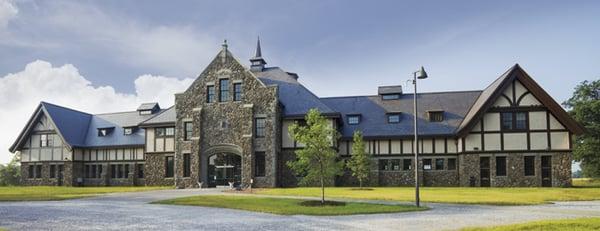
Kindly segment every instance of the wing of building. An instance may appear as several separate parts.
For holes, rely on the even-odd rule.
[[[237,60],[224,44],[222,49],[185,92],[175,94],[175,105],[164,110],[157,103],[147,103],[132,111],[95,115],[44,102],[40,103],[9,151],[21,154],[22,183],[29,185],[173,185],[179,187],[207,187],[243,183],[261,187],[287,187],[296,185],[299,179],[286,165],[287,161],[295,159],[294,151],[303,147],[289,136],[287,127],[297,122],[302,123],[305,115],[310,109],[317,108],[342,135],[334,144],[341,159],[352,156],[352,134],[361,130],[367,143],[366,148],[373,161],[369,184],[375,186],[414,185],[414,148],[421,154],[418,165],[420,182],[426,186],[567,186],[571,185],[572,135],[585,132],[519,65],[515,65],[495,80],[483,91],[458,91],[418,93],[419,143],[414,143],[413,110],[413,93],[404,93],[401,86],[380,86],[376,94],[366,96],[318,97],[300,83],[298,75],[276,67],[267,67],[258,41],[256,53],[249,68]],[[357,181],[348,173],[331,181],[336,185],[354,185]]]

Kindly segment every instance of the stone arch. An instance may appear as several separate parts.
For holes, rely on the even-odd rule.
[[[233,154],[239,156],[241,160],[241,166],[243,166],[245,161],[246,161],[242,154],[244,150],[240,146],[233,144],[217,144],[219,145],[214,145],[201,152],[200,157],[201,162],[200,171],[200,175],[201,175],[200,179],[203,183],[203,187],[208,187],[209,179],[208,180],[209,168],[209,158],[214,155],[222,153]]]

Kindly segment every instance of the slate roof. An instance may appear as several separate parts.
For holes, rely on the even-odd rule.
[[[41,106],[46,110],[48,114],[67,143],[76,146],[85,145],[85,139],[87,131],[87,128],[93,115],[68,108],[60,106],[45,102],[41,102]]]
[[[344,121],[341,129],[342,137],[346,138],[350,138],[355,130],[360,130],[365,138],[386,137],[400,137],[413,135],[413,94],[402,94],[398,100],[382,100],[380,95],[321,98],[321,101],[337,112],[341,113]],[[458,91],[456,92],[446,92],[422,93],[418,94],[418,100],[419,135],[425,135],[448,136],[453,135],[467,113],[473,103],[481,93],[481,91]],[[428,122],[427,111],[444,110],[444,120],[441,122]],[[401,113],[401,118],[400,123],[388,124],[386,113]],[[359,125],[348,125],[346,115],[361,114],[361,119]]]
[[[151,110],[155,110],[155,108],[159,108],[159,107],[158,103],[154,102],[152,103],[144,103],[140,105],[137,109],[137,111]]]
[[[175,123],[176,119],[176,113],[175,106],[173,106],[169,108],[165,110],[164,110],[153,117],[144,121],[140,123],[140,126],[143,126],[161,124]]]
[[[317,108],[322,114],[329,115],[336,114],[336,111],[331,109],[329,106],[324,103],[314,94],[297,81],[296,77],[297,75],[286,72],[278,67],[271,67],[263,69],[261,72],[252,72],[266,85],[278,85],[278,94],[279,100],[284,107],[283,110],[284,117],[290,117],[303,116],[312,108]]]
[[[117,146],[133,146],[142,145],[146,142],[144,138],[145,134],[144,129],[140,129],[134,130],[134,133],[130,135],[124,135],[124,127],[135,127],[140,123],[157,115],[158,114],[144,115],[140,115],[138,111],[133,111],[131,112],[125,112],[101,114],[93,115],[90,121],[90,123],[87,129],[87,135],[83,147]],[[114,127],[114,130],[109,135],[101,137],[97,136],[99,128],[107,128],[109,127]]]

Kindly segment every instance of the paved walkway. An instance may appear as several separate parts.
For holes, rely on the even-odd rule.
[[[186,196],[206,194],[222,194],[217,190],[186,189],[145,192],[110,194],[97,197],[63,201],[31,202],[0,202],[0,226],[12,230],[287,230],[450,230],[459,229],[463,227],[494,225],[523,222],[532,220],[600,216],[600,201],[586,202],[561,202],[549,205],[523,206],[490,206],[435,204],[426,204],[431,210],[419,212],[384,214],[321,217],[317,216],[285,216],[228,209],[187,206],[148,204],[153,201]]]

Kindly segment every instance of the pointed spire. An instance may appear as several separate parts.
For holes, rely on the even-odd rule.
[[[262,57],[262,53],[260,43],[260,39],[258,36],[257,41],[255,56],[254,57],[250,59],[251,65],[251,71],[256,71],[260,72],[261,71],[265,68],[266,62]]]
[[[257,38],[257,43],[255,55],[254,57],[257,58],[262,57],[262,55],[260,43],[260,37]]]

